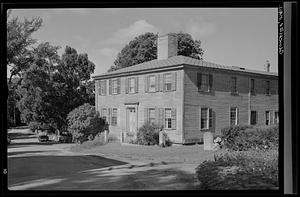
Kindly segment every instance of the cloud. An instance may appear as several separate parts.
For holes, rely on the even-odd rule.
[[[111,48],[102,48],[101,50],[100,48],[98,52],[100,52],[98,53],[104,56],[111,57],[116,57],[116,55],[117,55],[119,51],[117,49]]]
[[[191,19],[187,24],[185,28],[185,30],[186,32],[191,34],[194,39],[200,39],[204,37],[209,36],[215,33],[216,31],[216,27],[213,23],[207,22],[202,19]]]
[[[160,30],[151,24],[144,20],[139,20],[137,21],[125,28],[120,29],[113,33],[112,36],[104,41],[105,44],[124,44],[128,42],[133,39],[137,36],[144,33],[149,32],[157,33]]]

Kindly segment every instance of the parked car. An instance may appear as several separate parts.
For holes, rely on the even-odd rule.
[[[47,142],[49,139],[50,138],[46,135],[40,135],[38,138],[39,142]]]
[[[68,133],[62,133],[59,137],[59,142],[66,143],[71,143],[72,141],[72,134]]]

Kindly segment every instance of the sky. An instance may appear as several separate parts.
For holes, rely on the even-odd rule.
[[[76,49],[78,53],[87,53],[90,61],[95,64],[95,70],[93,75],[101,74],[107,71],[113,63],[118,53],[121,49],[138,35],[148,32],[158,33],[161,35],[172,32],[176,33],[181,32],[192,34],[193,39],[201,40],[201,44],[204,51],[203,59],[206,61],[228,66],[236,66],[258,70],[264,70],[264,65],[268,59],[271,65],[270,72],[278,72],[278,29],[277,8],[90,8],[86,9],[14,9],[11,16],[18,16],[21,21],[25,18],[40,17],[43,19],[43,26],[36,32],[32,36],[40,42],[48,42],[53,45],[61,47],[58,54],[62,54],[66,46],[70,46]]]

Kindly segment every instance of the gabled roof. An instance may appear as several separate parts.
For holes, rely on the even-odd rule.
[[[115,75],[128,73],[138,71],[142,71],[159,69],[169,67],[177,66],[182,65],[186,65],[197,66],[213,68],[229,70],[241,72],[242,72],[267,75],[272,76],[278,76],[278,73],[272,72],[261,71],[248,69],[232,66],[226,66],[200,60],[193,58],[180,55],[178,56],[174,56],[170,58],[161,60],[157,60],[157,59],[139,64],[133,66],[127,67],[113,71],[104,73],[99,75],[94,75],[93,78],[102,77],[111,75]]]

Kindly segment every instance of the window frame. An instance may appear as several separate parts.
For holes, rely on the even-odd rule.
[[[252,78],[250,80],[250,93],[251,95],[255,95],[255,80],[256,79]]]
[[[265,125],[272,125],[271,124],[271,113],[268,109],[266,112],[265,110]],[[268,124],[267,123],[268,120]]]
[[[101,114],[103,114],[101,115],[102,118],[105,119],[106,122],[108,122],[108,109],[107,108],[102,108],[101,110],[103,111],[101,111]],[[106,112],[104,113],[104,111]],[[105,115],[104,114],[105,114]]]
[[[136,89],[135,91],[136,87],[136,83],[135,85],[136,81],[136,78],[132,77],[130,78],[128,78],[128,92],[129,94],[133,94],[136,93]],[[133,81],[133,87],[130,86],[132,85],[131,82]],[[132,88],[133,91],[131,93],[131,88]]]
[[[213,82],[212,83],[213,79],[213,74],[205,72],[197,72],[197,82],[198,92],[204,92],[208,93],[212,92]],[[199,77],[198,79],[199,74],[201,76],[201,80],[199,83]],[[206,80],[204,80],[204,75],[205,77]],[[204,82],[206,83],[203,83]]]
[[[164,111],[164,121],[165,119],[164,124],[164,128],[167,129],[172,129],[172,108],[165,108]],[[167,111],[169,111],[170,116],[168,119],[167,116]],[[170,124],[170,128],[169,126]]]
[[[270,80],[266,80],[266,95],[269,95],[267,96],[271,95],[271,91],[270,90],[271,84]]]
[[[99,91],[99,95],[103,96],[106,95],[106,88],[105,90],[106,84],[106,80],[100,80],[100,84],[99,82],[100,86]]]
[[[149,123],[155,123],[156,121],[156,113],[155,108],[148,108],[148,119]],[[154,117],[151,117],[150,115],[151,113],[149,112],[153,111],[154,115]]]
[[[235,76],[231,76],[230,82],[232,83],[230,83],[231,87],[230,85],[231,90],[231,94],[233,95],[237,95],[238,94],[237,87],[237,77]]]
[[[255,110],[251,110],[250,113],[250,125],[257,125],[257,111]],[[255,116],[255,124],[252,123],[252,112],[254,112]]]
[[[212,108],[206,107],[200,107],[200,130],[208,130],[212,128],[213,128],[213,119]],[[205,119],[203,118],[202,113],[202,109],[203,110],[205,109],[207,110],[206,114],[207,112]],[[206,127],[202,127],[202,119],[204,119],[206,121]]]
[[[148,75],[148,92],[156,92],[156,85],[157,87],[156,80],[157,82],[156,77],[158,76],[154,75]],[[149,79],[154,78],[154,88],[152,91],[151,86],[151,80]]]
[[[111,82],[111,94],[118,94],[118,79],[116,78],[117,79],[112,79]],[[115,84],[115,88],[114,86]]]
[[[118,108],[112,108],[111,112],[112,110],[111,115],[111,125],[113,126],[117,126],[118,112]],[[115,114],[114,112],[115,110]]]
[[[164,91],[169,92],[167,91],[172,91],[173,81],[173,74],[171,73],[164,73],[164,84],[163,82],[164,86]],[[168,84],[167,81],[167,76],[169,76],[170,81]],[[170,89],[167,89],[168,85],[170,85]]]
[[[273,122],[273,124],[277,124],[275,125],[279,124],[279,112],[278,111],[274,111]],[[276,114],[277,114],[277,115],[276,116]]]

